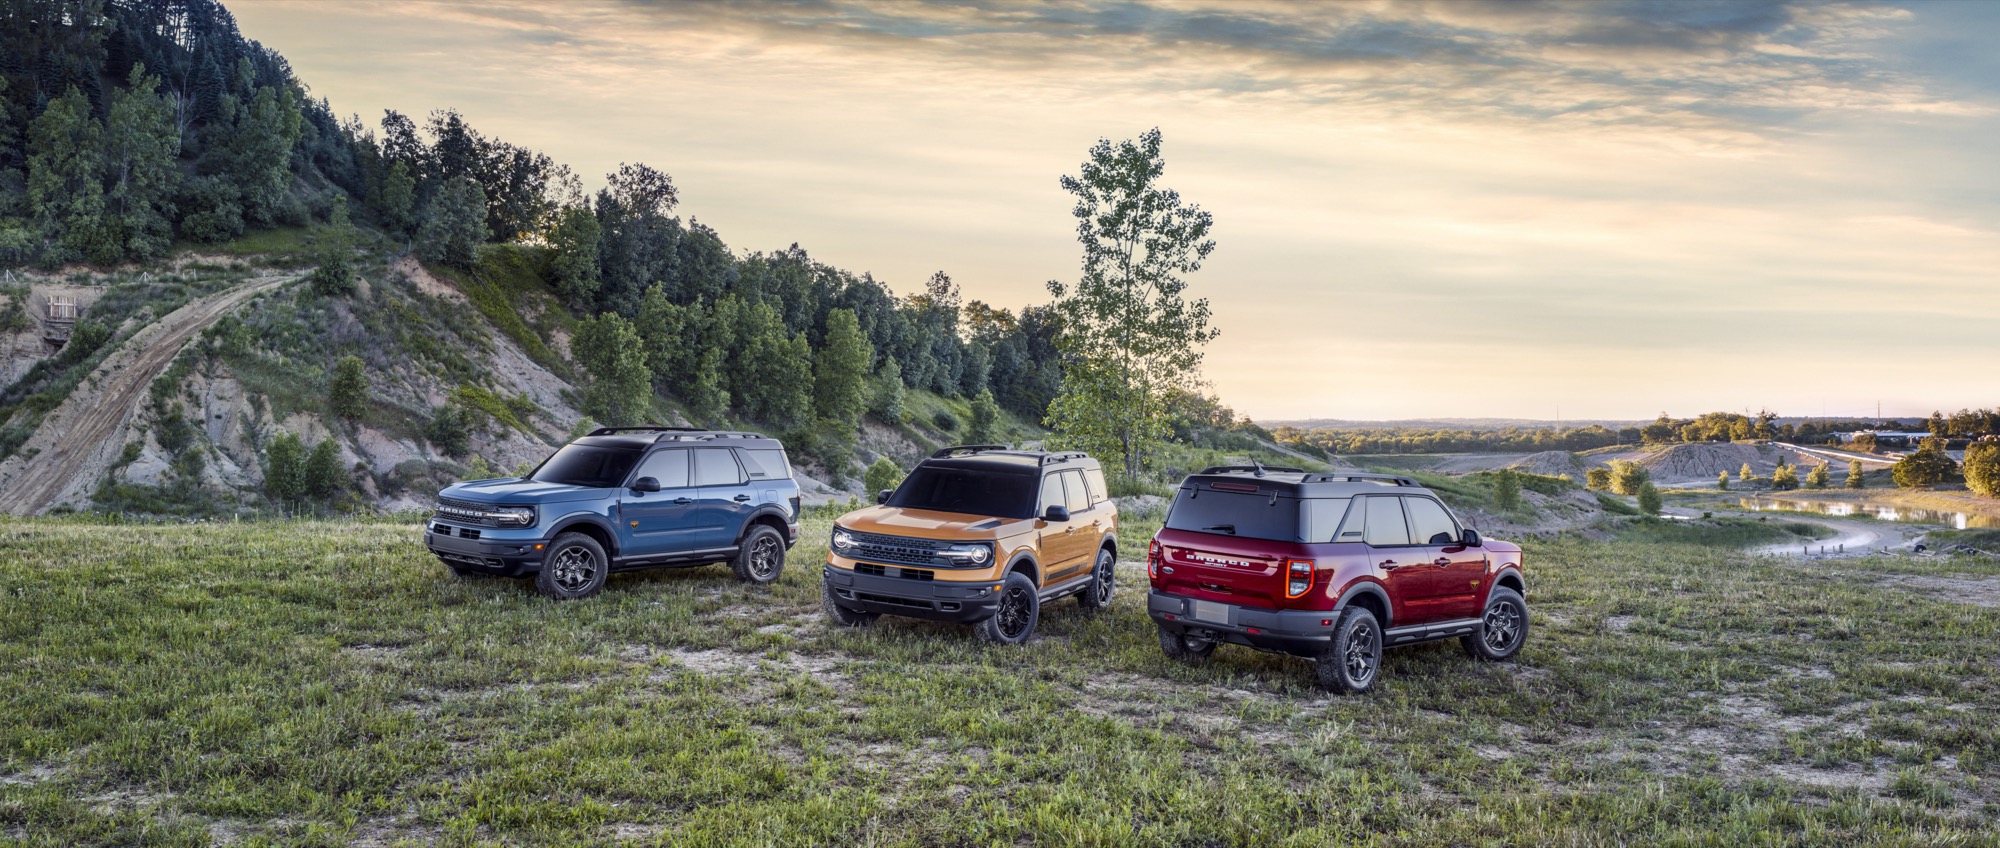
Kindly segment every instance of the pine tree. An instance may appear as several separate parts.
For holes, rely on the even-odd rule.
[[[357,356],[347,355],[338,359],[329,389],[329,406],[334,416],[349,421],[359,421],[367,411],[369,385],[365,362]]]
[[[106,124],[106,165],[111,184],[108,200],[108,219],[116,229],[123,257],[147,259],[163,255],[172,242],[173,199],[178,191],[181,175],[178,165],[180,142],[171,105],[157,91],[159,79],[146,74],[144,65],[133,65],[127,88],[114,94]]]
[[[479,185],[471,179],[461,177],[445,183],[427,206],[417,234],[417,254],[425,260],[460,269],[471,269],[477,260],[478,248],[487,239],[486,226],[485,198]]]
[[[1864,468],[1862,462],[1858,460],[1851,460],[1849,466],[1846,482],[1846,487],[1852,489],[1863,489],[1866,485]]]
[[[411,238],[415,230],[416,195],[417,183],[409,165],[402,161],[393,161],[386,172],[380,195],[380,212],[384,226],[389,233],[401,239]]]
[[[1815,465],[1808,473],[1805,479],[1806,487],[1812,489],[1822,489],[1826,488],[1831,475],[1828,469],[1828,463],[1822,462]]]
[[[42,260],[52,266],[102,253],[101,244],[116,244],[105,226],[102,181],[103,155],[103,129],[92,116],[88,99],[73,85],[63,96],[51,102],[29,127],[27,186],[28,202],[43,236]]]

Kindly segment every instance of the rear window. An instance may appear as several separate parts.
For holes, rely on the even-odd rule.
[[[1018,473],[920,465],[898,487],[887,502],[887,506],[1007,518],[1027,518],[1033,516],[1041,479],[1035,472]]]
[[[1101,469],[1097,468],[1087,468],[1084,473],[1090,492],[1090,500],[1092,505],[1103,502],[1109,499],[1108,488],[1105,477]]]
[[[1299,501],[1289,497],[1182,488],[1177,493],[1164,525],[1171,529],[1277,541],[1301,541],[1300,528]]]
[[[738,449],[738,454],[751,480],[790,478],[791,474],[786,454],[782,449],[763,449]]]
[[[610,488],[623,485],[627,476],[640,459],[641,449],[570,444],[560,449],[546,460],[529,477],[536,482],[591,488]]]

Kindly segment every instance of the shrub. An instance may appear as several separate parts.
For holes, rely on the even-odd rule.
[[[1651,479],[1644,467],[1635,462],[1627,460],[1613,460],[1610,466],[1610,488],[1613,493],[1625,495],[1637,495],[1641,487]]]
[[[1977,493],[1988,496],[2000,496],[2000,441],[1981,440],[1968,446],[1962,468],[1968,488]]]
[[[1906,488],[1918,488],[1937,484],[1946,481],[1958,471],[1957,464],[1945,454],[1940,444],[1934,439],[1926,439],[1922,447],[1901,459],[1892,467],[1892,475],[1898,486]]]
[[[463,456],[469,449],[472,427],[466,411],[456,404],[448,403],[437,408],[425,429],[426,439],[447,455],[453,457]]]
[[[1738,479],[1743,482],[1747,483],[1755,478],[1754,470],[1749,462],[1745,462],[1741,466]]]
[[[1602,467],[1595,467],[1586,471],[1585,482],[1586,489],[1593,491],[1600,491],[1609,490],[1611,483],[1611,473],[1609,469]]]
[[[1519,509],[1522,503],[1519,475],[1511,469],[1501,469],[1493,476],[1493,492],[1495,505],[1502,510],[1511,511]]]
[[[1771,484],[1773,489],[1780,490],[1796,489],[1799,485],[1799,479],[1793,466],[1780,464],[1774,470]]]
[[[365,363],[358,356],[346,355],[337,362],[330,382],[329,393],[329,404],[331,412],[338,418],[350,421],[360,420],[366,412],[369,386]]]
[[[1717,485],[1718,490],[1725,491],[1729,490],[1729,475],[1727,471],[1718,472]]]
[[[1662,507],[1662,500],[1658,489],[1649,480],[1638,485],[1637,494],[1638,507],[1644,515],[1658,515]]]
[[[958,429],[959,421],[950,411],[940,410],[933,417],[933,424],[938,430],[949,433]]]
[[[1862,489],[1866,486],[1863,466],[1860,460],[1850,461],[1846,484],[1847,488],[1854,489]]]
[[[879,458],[864,471],[864,487],[871,494],[885,490],[894,489],[905,475],[902,468],[887,456]]]
[[[1828,469],[1828,463],[1822,462],[1813,467],[1808,473],[1805,479],[1806,486],[1811,489],[1826,489],[1830,478],[1830,473]]]
[[[297,505],[306,495],[306,470],[307,452],[297,434],[286,432],[275,437],[267,447],[264,468],[264,492],[271,500],[282,505]]]
[[[318,443],[306,459],[303,471],[303,480],[306,494],[315,500],[326,501],[331,500],[346,488],[347,480],[340,462],[338,447],[329,437]]]
[[[971,401],[971,421],[966,438],[973,443],[992,443],[996,437],[995,431],[999,413],[999,407],[990,389],[983,389]]]

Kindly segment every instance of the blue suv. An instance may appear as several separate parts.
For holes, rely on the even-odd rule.
[[[688,567],[728,560],[739,580],[764,585],[779,578],[787,552],[798,538],[799,491],[781,443],[760,434],[651,426],[599,428],[559,449],[526,477],[461,482],[441,490],[425,536],[427,547],[457,575],[535,576],[537,590],[556,599],[581,599],[601,591],[611,571],[658,567]]]

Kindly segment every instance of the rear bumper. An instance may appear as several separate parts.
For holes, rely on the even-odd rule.
[[[546,539],[469,539],[456,535],[465,529],[432,521],[425,529],[425,545],[432,553],[447,563],[459,567],[502,576],[518,576],[539,570],[544,554]],[[449,531],[440,533],[440,527]]]
[[[985,620],[996,613],[998,605],[998,595],[993,582],[960,582],[912,579],[900,577],[866,575],[828,565],[823,570],[823,580],[842,606],[862,611],[944,622],[967,623]]]
[[[1193,599],[1149,590],[1148,614],[1164,629],[1213,641],[1240,645],[1263,651],[1315,657],[1329,648],[1338,614],[1332,611],[1272,610],[1204,601],[1205,609],[1221,608],[1223,616],[1194,617]]]

